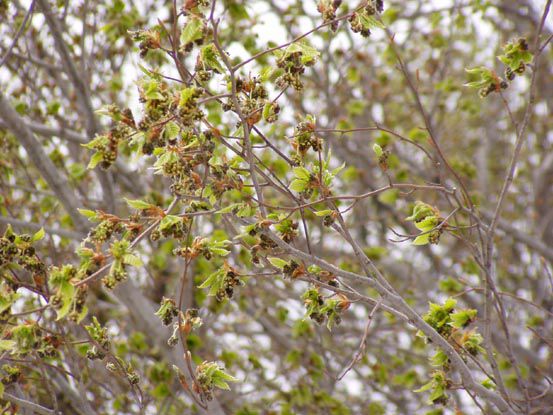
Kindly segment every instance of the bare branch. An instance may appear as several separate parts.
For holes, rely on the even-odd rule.
[[[4,392],[3,398],[11,402],[31,411],[34,413],[42,415],[56,415],[56,411],[44,407],[35,403],[17,397],[8,392]]]

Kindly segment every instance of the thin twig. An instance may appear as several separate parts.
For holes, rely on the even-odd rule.
[[[22,34],[26,26],[29,19],[32,15],[34,8],[35,4],[35,0],[33,0],[24,18],[22,23],[19,28],[13,40],[4,56],[0,62],[0,68],[2,67],[9,57],[19,38]]]
[[[344,378],[344,377],[353,367],[361,358],[365,351],[368,336],[371,323],[376,312],[380,306],[382,302],[382,298],[380,298],[373,308],[369,314],[365,327],[363,336],[357,351],[355,355],[351,361],[348,365],[344,370],[341,375],[337,377],[338,382]]]

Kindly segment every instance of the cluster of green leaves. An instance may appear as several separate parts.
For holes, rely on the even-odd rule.
[[[209,288],[208,295],[211,296],[216,296],[218,301],[222,301],[226,298],[232,298],[236,286],[240,286],[244,284],[240,278],[238,272],[226,262],[225,262],[223,267],[222,267],[207,277],[205,281],[198,288]]]
[[[320,195],[326,197],[332,194],[331,188],[334,178],[344,169],[345,164],[333,169],[329,169],[331,158],[330,150],[325,158],[320,162],[314,162],[311,171],[302,166],[293,168],[294,178],[290,184],[289,189],[301,194],[304,198],[309,199]]]
[[[68,316],[77,322],[82,321],[86,315],[88,310],[85,304],[87,289],[85,286],[77,287],[74,284],[79,281],[78,274],[78,269],[72,265],[64,265],[62,268],[54,267],[50,270],[49,282],[49,286],[53,294],[49,299],[49,303],[56,311],[58,320]]]
[[[369,37],[371,34],[371,30],[378,28],[385,28],[384,24],[375,16],[378,14],[383,12],[383,0],[369,0],[366,5],[352,14],[349,19],[352,31],[360,34],[365,37]]]
[[[413,245],[425,245],[429,243],[438,244],[439,240],[444,228],[446,225],[440,215],[438,209],[421,201],[417,201],[413,208],[412,215],[406,218],[407,221],[413,221],[417,229],[422,232],[413,240]]]
[[[213,390],[216,388],[226,390],[230,390],[229,382],[238,382],[238,379],[227,373],[221,365],[215,362],[204,361],[196,367],[195,374],[196,381],[194,385],[195,392],[202,396],[205,400],[209,401],[213,399]],[[172,366],[182,384],[186,384],[186,380],[184,375],[177,366]]]
[[[277,49],[274,53],[277,59],[277,66],[283,73],[276,79],[275,84],[278,87],[284,89],[291,85],[297,91],[302,91],[304,86],[301,80],[301,75],[305,72],[305,67],[314,65],[320,55],[318,51],[307,43],[307,41],[303,40],[302,41],[294,42],[283,51]]]
[[[423,315],[423,319],[427,323],[442,336],[457,350],[463,355],[469,354],[475,356],[484,351],[481,345],[483,338],[475,329],[467,329],[468,326],[475,321],[477,314],[477,310],[471,309],[455,309],[457,302],[454,298],[448,298],[442,305],[433,303],[429,303],[429,311]],[[446,391],[450,388],[451,383],[447,378],[447,374],[450,369],[450,359],[442,349],[438,349],[435,354],[430,358],[431,365],[441,368],[432,374],[432,380],[416,391],[417,392],[432,390],[432,393],[429,398],[429,403],[442,404],[446,404],[448,397]],[[426,338],[423,333],[419,331],[417,335],[421,337]]]
[[[108,275],[102,280],[106,288],[113,288],[118,283],[125,280],[128,275],[126,267],[128,265],[135,267],[142,267],[142,260],[135,254],[132,252],[131,243],[127,240],[123,239],[118,241],[114,241],[110,248],[110,250],[113,260]]]
[[[305,291],[305,292],[302,296],[306,310],[306,316],[313,320],[319,324],[326,322],[326,326],[330,331],[333,326],[340,324],[341,320],[340,314],[349,307],[350,303],[345,297],[324,299],[318,288],[312,287]]]
[[[479,95],[483,98],[494,92],[498,92],[509,87],[509,82],[513,81],[516,75],[523,75],[527,64],[533,61],[533,54],[529,51],[528,42],[524,38],[520,38],[507,43],[503,48],[503,54],[497,57],[506,67],[504,72],[506,80],[502,78],[493,70],[483,66],[465,70],[472,76],[479,79],[466,83],[465,86],[478,89]]]
[[[173,321],[174,318],[178,316],[178,309],[174,299],[168,298],[163,297],[163,298],[160,304],[160,308],[155,313],[161,320],[165,326],[170,325]]]
[[[105,368],[109,371],[118,374],[127,380],[132,387],[136,386],[140,381],[140,377],[134,368],[131,362],[126,361],[122,358],[111,352],[110,348],[112,344],[107,332],[107,328],[101,325],[94,315],[91,324],[84,326],[87,332],[91,341],[86,350],[86,355],[89,360],[106,360]]]
[[[44,238],[45,232],[42,228],[33,235],[25,234],[16,234],[9,224],[0,240],[0,267],[7,269],[13,268],[16,269],[21,267],[32,274],[34,279],[44,283],[46,272],[46,266],[36,254],[34,244]]]
[[[380,144],[376,143],[373,146],[373,150],[377,158],[380,168],[384,171],[388,170],[388,159],[390,155],[390,151],[386,150],[384,150],[382,146]]]
[[[475,320],[477,311],[473,309],[469,309],[455,310],[455,306],[457,305],[457,301],[452,298],[448,298],[443,305],[432,303],[430,303],[428,312],[422,318],[440,334],[445,337],[449,337],[454,329],[462,329],[466,327]]]
[[[109,349],[111,344],[108,336],[106,327],[102,327],[95,316],[92,319],[92,323],[84,327],[95,344],[90,345],[86,353],[88,358],[92,360],[99,359],[101,360],[105,358],[106,353]]]
[[[448,399],[447,391],[451,386],[451,382],[444,371],[438,370],[433,372],[431,376],[431,380],[420,388],[414,391],[417,392],[423,392],[431,390],[432,392],[428,399],[428,404],[443,404],[447,403]]]
[[[510,80],[514,79],[514,74],[521,75],[525,72],[525,66],[533,60],[533,54],[529,51],[529,47],[526,38],[520,38],[508,42],[503,48],[503,54],[497,57],[507,67],[505,73],[506,78]]]

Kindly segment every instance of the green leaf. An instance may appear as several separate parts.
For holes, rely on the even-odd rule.
[[[134,254],[125,254],[123,258],[123,263],[126,264],[136,267],[141,267],[143,264],[142,260],[136,255]]]
[[[412,215],[406,218],[407,221],[419,221],[429,216],[436,216],[436,213],[432,206],[420,201],[417,201],[414,206]]]
[[[233,204],[228,205],[216,212],[220,214],[231,213],[235,210],[234,209],[238,208],[241,204],[237,203],[233,203]]]
[[[457,300],[453,298],[450,297],[445,300],[443,307],[447,312],[452,311],[457,304]]]
[[[308,183],[303,180],[298,179],[294,179],[291,183],[290,186],[290,190],[295,191],[299,193],[303,192],[306,188]]]
[[[32,237],[32,242],[36,242],[41,240],[44,238],[45,234],[44,228],[41,228],[40,230],[35,233]]]
[[[373,150],[377,157],[379,158],[383,155],[383,151],[382,147],[378,144],[375,143],[373,146]]]
[[[222,379],[228,382],[238,382],[238,379],[222,370],[221,368],[216,374],[217,377]]]
[[[272,115],[273,111],[273,106],[271,102],[267,102],[264,106],[263,109],[262,116],[264,120],[266,120]]]
[[[144,210],[148,209],[155,208],[155,206],[151,204],[141,200],[135,199],[137,200],[133,200],[125,198],[124,197],[125,202],[132,208],[139,210]]]
[[[446,365],[448,362],[448,358],[446,354],[441,350],[439,350],[431,357],[430,361],[433,366],[440,367]]]
[[[87,315],[88,313],[88,306],[87,308],[86,306],[82,308],[81,312],[77,315],[76,322],[78,324],[82,322]]]
[[[311,46],[304,40],[301,40],[294,43],[287,47],[284,53],[287,56],[294,53],[299,52],[302,54],[301,59],[302,64],[307,65],[313,64],[319,58],[320,54],[316,49]]]
[[[249,204],[247,203],[242,203],[244,204],[239,204],[240,208],[237,213],[236,213],[238,217],[246,217],[253,216],[255,213],[255,208]]]
[[[226,274],[225,270],[221,268],[215,272],[209,275],[207,278],[198,288],[209,288],[208,296],[215,296],[223,287],[224,281],[225,283]]]
[[[280,258],[274,257],[269,257],[268,260],[272,265],[282,270],[287,264],[288,266],[288,262]]]
[[[477,310],[473,309],[464,309],[466,310],[461,310],[457,312],[450,314],[451,322],[449,323],[452,327],[459,328],[463,328],[469,323],[474,320],[477,314]]]
[[[86,148],[89,149],[95,149],[105,147],[108,143],[109,141],[107,136],[105,135],[99,135],[87,143],[81,144],[81,146]]]
[[[180,128],[178,124],[172,121],[166,123],[164,127],[163,133],[164,137],[168,140],[172,140],[176,138],[180,132]]]
[[[439,223],[439,218],[438,218],[434,216],[427,216],[426,218],[421,221],[415,223],[416,228],[424,232],[430,231],[431,230],[435,228]]]
[[[166,229],[168,229],[179,223],[182,219],[178,216],[174,215],[166,215],[161,221],[159,226],[159,230],[162,231]]]
[[[56,310],[57,312],[57,317],[56,321],[58,321],[65,317],[70,312],[72,308],[76,290],[74,286],[69,282],[63,282],[60,286],[58,293],[61,298],[62,307]]]
[[[219,248],[211,247],[208,250],[214,254],[221,256],[226,256],[231,252],[228,250],[223,248]]]
[[[381,22],[373,17],[368,15],[364,13],[358,15],[360,20],[360,21],[364,27],[365,28],[370,30],[376,28],[385,29],[385,25]]]
[[[196,17],[191,17],[188,21],[182,30],[180,38],[181,45],[185,45],[201,38],[203,34],[203,21]]]
[[[445,394],[443,387],[439,386],[436,386],[434,390],[429,397],[428,402],[428,403],[433,404],[434,402],[435,401],[443,397]]]
[[[310,180],[310,173],[306,168],[302,167],[295,167],[293,170],[293,172],[296,178],[306,181],[306,182]]]
[[[295,43],[299,46],[302,53],[302,63],[308,65],[314,63],[320,56],[320,52],[308,44],[305,40],[301,40],[301,41]]]
[[[91,210],[86,209],[82,209],[78,208],[79,213],[84,216],[91,221],[92,221],[96,220],[97,216],[96,212]]]
[[[345,162],[340,165],[340,166],[335,169],[334,168],[331,172],[331,176],[334,177],[338,175],[345,167],[346,166]]]
[[[432,381],[427,383],[420,388],[413,391],[413,392],[417,393],[424,392],[433,388],[433,383]]]
[[[11,290],[9,290],[4,286],[0,286],[0,314],[9,309],[15,301],[19,298],[20,298],[21,294],[18,293]]]
[[[165,100],[165,96],[160,92],[160,84],[157,80],[153,79],[151,79],[143,83],[144,95],[147,100]]]
[[[465,86],[473,88],[481,88],[492,83],[495,83],[496,78],[493,71],[485,67],[481,66],[482,67],[478,67],[470,69],[464,69],[468,73],[480,77],[480,80],[477,80],[470,82],[464,84]]]
[[[483,74],[484,73],[489,70],[487,68],[480,66],[482,67],[469,68],[465,68],[465,71],[470,74],[479,75]]]
[[[482,386],[483,386],[487,389],[494,390],[496,389],[496,385],[489,377],[481,382]]]
[[[412,244],[415,245],[419,246],[420,245],[425,245],[429,243],[430,233],[426,233],[421,235],[420,235],[416,238],[415,239]]]
[[[179,102],[179,108],[181,108],[185,107],[190,100],[191,100],[194,94],[194,89],[192,88],[185,88],[181,90]]]
[[[219,54],[217,50],[213,44],[202,47],[200,54],[201,58],[203,62],[208,68],[213,70],[218,73],[223,73],[225,68],[220,64],[219,59]]]
[[[94,169],[99,163],[103,161],[103,156],[100,152],[96,152],[91,158],[87,166],[87,169]]]
[[[230,390],[230,386],[224,381],[220,379],[216,378],[215,378],[211,381],[213,381],[213,385],[218,388],[224,390]]]
[[[333,210],[329,209],[325,210],[319,211],[314,212],[316,216],[321,217],[331,215],[333,212]]]

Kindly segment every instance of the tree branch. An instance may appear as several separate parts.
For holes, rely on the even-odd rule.
[[[5,391],[2,398],[31,411],[34,413],[42,415],[54,415],[57,413],[53,410],[29,401],[19,398]]]
[[[53,14],[47,0],[37,0],[41,8],[49,28],[53,36],[56,49],[62,60],[67,74],[75,88],[81,112],[85,120],[87,134],[92,137],[101,130],[97,122],[91,101],[89,89],[76,67],[65,42],[62,35],[63,32],[59,21]],[[98,171],[97,173],[103,189],[103,199],[109,211],[114,211],[115,205],[114,201],[115,195],[112,182],[111,175],[105,172]]]
[[[48,156],[44,152],[41,145],[35,137],[31,130],[26,126],[24,121],[11,106],[1,91],[0,93],[0,113],[9,130],[14,134],[25,149],[30,159],[44,178],[52,190],[60,200],[65,209],[70,216],[76,228],[82,231],[87,231],[89,227],[88,223],[84,217],[77,210],[77,199],[74,193],[71,191],[66,178],[62,176]]]

